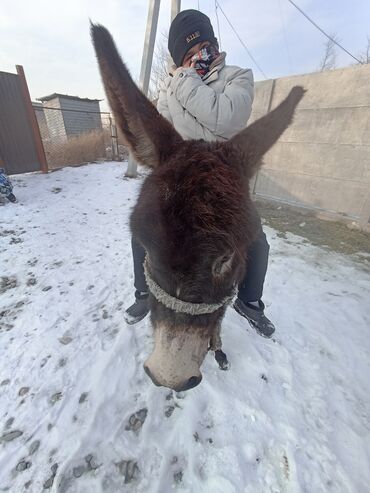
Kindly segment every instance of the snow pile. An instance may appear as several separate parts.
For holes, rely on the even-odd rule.
[[[364,492],[369,490],[370,406],[369,275],[349,259],[306,244],[300,238],[288,234],[288,240],[279,238],[274,230],[266,228],[271,246],[271,257],[265,292],[266,312],[277,325],[275,341],[260,338],[235,311],[229,308],[223,324],[223,343],[231,365],[230,372],[221,372],[210,355],[202,366],[203,382],[196,388],[181,395],[153,386],[141,367],[152,345],[149,319],[129,328],[123,321],[123,309],[133,301],[133,279],[128,218],[142,180],[122,180],[123,166],[116,163],[69,168],[47,175],[24,175],[13,180],[18,203],[0,207],[0,342],[0,491],[21,492],[53,491],[79,493],[128,491],[165,493],[169,491],[226,493],[305,492]]]

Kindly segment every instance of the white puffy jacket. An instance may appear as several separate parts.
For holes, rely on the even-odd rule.
[[[160,91],[157,106],[158,111],[171,122],[184,139],[203,139],[207,141],[221,140],[227,140],[245,127],[251,113],[254,91],[254,84],[252,71],[234,66],[228,66],[223,63],[212,69],[203,79],[199,76],[194,68],[177,68],[172,76],[168,76],[165,80]]]

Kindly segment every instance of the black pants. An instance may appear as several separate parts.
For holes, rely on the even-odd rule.
[[[248,250],[247,254],[248,262],[247,271],[239,287],[238,297],[244,302],[258,301],[262,298],[264,282],[268,264],[269,246],[261,225],[257,239],[252,244]],[[132,238],[132,249],[134,265],[134,285],[136,289],[136,297],[141,292],[147,292],[148,288],[146,283],[144,274],[143,263],[145,256],[145,249]]]

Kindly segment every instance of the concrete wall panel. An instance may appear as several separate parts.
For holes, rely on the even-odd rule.
[[[287,95],[294,85],[302,85],[307,91],[297,109],[294,121],[264,158],[264,166],[257,176],[253,188],[256,193],[268,197],[354,218],[363,224],[368,224],[370,215],[370,64],[330,71],[289,77],[256,83],[255,98],[251,121],[265,114],[268,110],[276,107]]]

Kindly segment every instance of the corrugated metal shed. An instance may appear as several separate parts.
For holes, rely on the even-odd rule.
[[[50,138],[63,140],[69,137],[96,130],[102,130],[102,125],[100,111],[99,100],[95,99],[82,98],[56,93],[38,99],[43,103],[46,120],[49,130]],[[51,108],[58,108],[58,110],[50,109]]]

